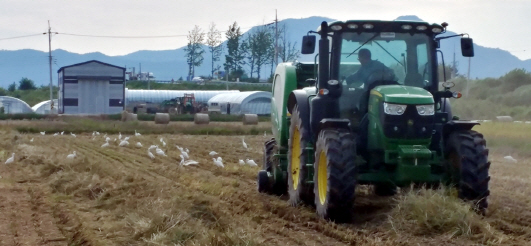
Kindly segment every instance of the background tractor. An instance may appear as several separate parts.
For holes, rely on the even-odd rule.
[[[352,211],[356,184],[372,184],[377,195],[394,195],[398,187],[426,184],[430,188],[442,183],[457,188],[459,197],[467,201],[472,201],[478,212],[483,213],[487,207],[489,172],[488,151],[483,135],[472,129],[478,122],[461,120],[452,114],[449,98],[458,98],[461,94],[450,91],[452,83],[438,83],[438,53],[443,54],[438,49],[442,39],[461,36],[462,56],[473,57],[473,44],[471,38],[463,38],[464,34],[444,36],[447,24],[430,24],[423,22],[401,21],[365,21],[323,22],[316,32],[311,31],[303,39],[302,54],[314,54],[317,37],[309,34],[314,33],[320,36],[315,63],[282,63],[277,66],[274,77],[271,120],[274,138],[265,142],[264,149],[263,169],[258,174],[258,191],[280,195],[288,192],[290,204],[308,203],[315,206],[320,217],[337,221],[350,220]],[[361,68],[356,58],[360,49],[370,49],[372,56],[392,70],[393,76],[387,71],[375,71],[364,81],[348,82],[349,75]]]

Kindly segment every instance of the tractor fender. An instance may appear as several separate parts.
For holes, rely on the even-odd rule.
[[[296,105],[298,105],[299,114],[304,128],[307,129],[306,134],[310,134],[311,130],[310,125],[310,108],[307,91],[301,90],[293,90],[290,94],[288,98],[287,104],[287,108],[290,115],[291,115],[293,107]],[[307,140],[311,136],[306,136],[304,137],[308,137]]]
[[[453,116],[451,107],[450,100],[447,98],[442,98],[441,101],[441,107],[442,111],[448,113],[448,119],[452,119]]]
[[[471,130],[474,126],[479,125],[479,122],[475,121],[461,120],[450,120],[450,121],[446,123],[443,127],[443,134],[445,138],[451,133],[457,131],[467,130]]]

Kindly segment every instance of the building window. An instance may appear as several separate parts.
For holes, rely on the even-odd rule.
[[[63,105],[66,106],[78,106],[78,99],[76,98],[64,98],[63,101]]]
[[[109,106],[112,107],[121,107],[123,106],[122,101],[122,99],[109,99]]]
[[[211,106],[218,106],[218,103],[211,103]]]

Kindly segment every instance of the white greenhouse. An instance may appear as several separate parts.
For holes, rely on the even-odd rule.
[[[223,94],[217,95],[211,98],[208,102],[208,108],[209,113],[213,113],[217,112],[223,114],[230,114],[235,115],[250,114],[267,115],[271,113],[271,103],[272,93],[264,91],[249,91],[245,92],[242,92],[230,94]]]
[[[12,114],[29,113],[33,113],[33,111],[31,107],[25,102],[17,98],[6,96],[0,96],[0,107],[4,108],[4,113],[7,114]]]
[[[35,113],[40,114],[48,114],[50,110],[50,100],[48,100],[39,103],[33,106],[32,109]],[[58,99],[53,99],[55,109],[56,108],[57,108]]]

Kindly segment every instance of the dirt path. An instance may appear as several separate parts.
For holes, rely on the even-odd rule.
[[[5,172],[6,168],[2,168],[2,179],[0,179],[0,245],[4,246],[33,246],[37,245],[56,246],[67,245],[67,240],[62,234],[55,224],[55,220],[48,205],[44,203],[42,196],[39,190],[32,187],[33,185],[25,183],[19,183],[11,177],[12,172]]]

